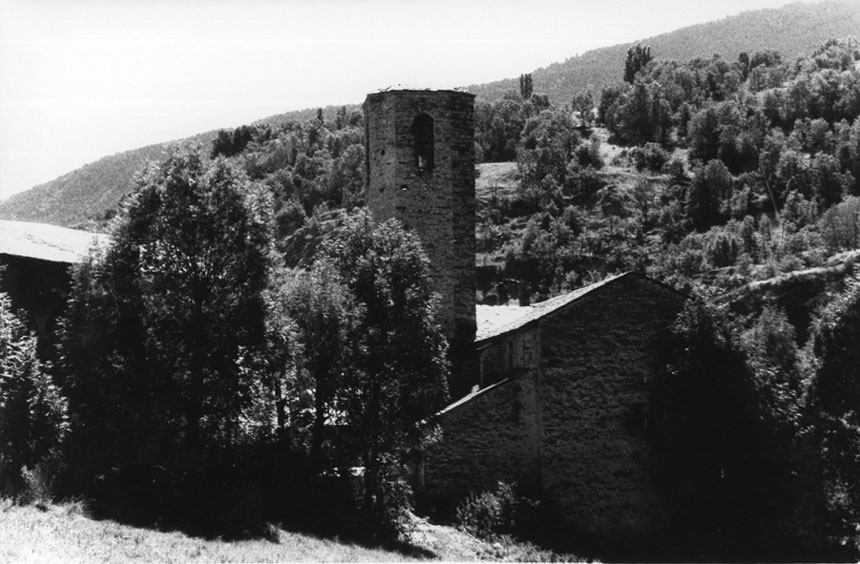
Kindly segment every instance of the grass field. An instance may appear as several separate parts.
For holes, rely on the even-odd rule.
[[[310,535],[278,529],[275,535],[277,542],[261,539],[230,541],[192,537],[180,532],[165,532],[129,526],[110,521],[95,520],[87,516],[81,504],[71,503],[42,506],[18,506],[7,500],[0,500],[0,562],[31,563],[104,563],[149,562],[170,563],[203,562],[366,562],[433,560],[456,561],[490,560],[531,561],[558,559],[558,555],[541,551],[530,545],[484,542],[452,528],[435,525],[419,520],[409,545],[401,547],[366,547],[334,538],[320,538]]]

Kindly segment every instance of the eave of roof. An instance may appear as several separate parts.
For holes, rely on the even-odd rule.
[[[111,239],[107,235],[75,230],[47,224],[16,221],[0,220],[0,254],[70,264],[81,262],[87,255],[93,246],[106,247]]]
[[[435,414],[433,417],[439,417],[457,408],[462,405],[471,401],[477,397],[489,392],[510,382],[512,378],[506,378],[489,386],[474,391],[453,402]]]
[[[511,315],[503,316],[495,315],[499,322],[495,323],[487,317],[496,313],[492,309],[501,306],[477,306],[476,313],[478,320],[478,329],[475,340],[476,345],[505,334],[522,328],[599,289],[615,281],[627,276],[637,274],[633,272],[626,272],[603,280],[565,294],[529,306],[521,307],[522,313],[518,315],[512,307]]]

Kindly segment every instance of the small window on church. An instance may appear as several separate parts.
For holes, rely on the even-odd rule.
[[[425,113],[421,113],[413,120],[412,130],[414,141],[414,160],[419,173],[430,172],[433,170],[434,162],[434,121],[432,117]]]

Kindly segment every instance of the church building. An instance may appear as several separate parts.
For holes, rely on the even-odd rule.
[[[650,480],[651,454],[647,440],[649,386],[665,365],[660,348],[674,319],[683,306],[684,296],[664,285],[637,273],[627,273],[531,306],[476,306],[475,263],[475,177],[473,95],[462,91],[390,89],[369,95],[364,105],[367,169],[366,203],[376,220],[397,218],[418,234],[437,274],[434,283],[443,300],[442,319],[452,347],[452,403],[435,417],[442,430],[442,442],[425,457],[415,488],[423,498],[442,505],[459,502],[470,493],[495,489],[497,481],[517,482],[522,489],[555,503],[572,529],[609,538],[643,537],[663,527],[669,517]]]

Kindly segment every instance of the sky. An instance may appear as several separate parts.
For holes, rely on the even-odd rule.
[[[0,199],[48,181],[102,157],[151,144],[179,139],[214,129],[231,128],[291,110],[362,102],[366,94],[394,84],[440,88],[451,88],[515,77],[595,48],[633,42],[690,25],[712,21],[749,10],[783,6],[788,0],[415,0],[164,0],[0,0]]]

